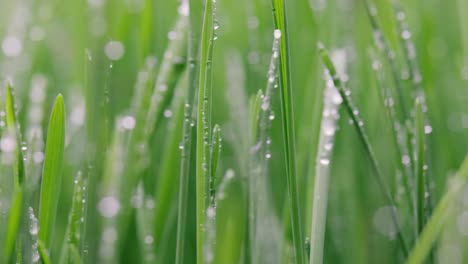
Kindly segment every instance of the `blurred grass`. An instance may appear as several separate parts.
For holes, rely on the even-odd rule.
[[[70,256],[79,256],[81,263],[95,263],[107,253],[102,246],[116,241],[113,262],[128,263],[196,263],[195,157],[196,141],[195,125],[200,71],[200,41],[205,1],[176,1],[122,0],[110,1],[0,0],[0,224],[0,255],[7,256],[11,243],[10,235],[14,228],[6,224],[13,216],[16,178],[7,127],[6,82],[12,83],[15,90],[15,109],[24,157],[24,194],[18,233],[12,261],[22,254],[23,263],[31,263],[37,254],[49,253],[53,263],[57,261],[65,244],[73,244],[68,249]],[[388,46],[382,54],[373,39],[375,30],[367,14],[365,1],[341,0],[306,0],[284,1],[288,21],[289,59],[286,66],[290,69],[291,92],[290,133],[296,140],[293,163],[286,166],[281,117],[280,94],[276,89],[271,99],[271,128],[262,133],[261,121],[262,99],[257,99],[258,114],[249,113],[248,100],[267,85],[274,24],[270,1],[256,0],[239,2],[217,0],[216,11],[219,25],[212,62],[211,124],[218,124],[222,131],[222,150],[219,154],[213,185],[216,201],[215,228],[216,242],[212,248],[213,263],[263,263],[264,256],[255,257],[253,237],[258,241],[275,240],[270,246],[275,263],[293,263],[291,222],[283,216],[289,209],[286,170],[296,167],[298,212],[290,211],[302,224],[298,248],[307,255],[311,233],[314,191],[321,119],[323,112],[324,68],[315,45],[321,40],[330,51],[341,50],[346,53],[347,72],[340,75],[350,92],[396,206],[402,232],[411,251],[430,216],[431,210],[450,189],[449,179],[458,169],[468,150],[468,33],[466,23],[466,1],[406,0],[401,2],[402,18],[396,0],[368,1],[376,10],[375,20]],[[392,208],[374,179],[374,173],[356,132],[341,108],[329,168],[329,184],[323,245],[323,263],[399,263],[404,261],[394,224],[389,221]],[[432,263],[464,263],[468,258],[467,188],[463,187],[444,226],[440,230],[435,249],[428,261]],[[40,178],[43,166],[48,167],[48,145],[51,140],[48,116],[58,93],[63,94],[65,119],[64,149],[61,182],[46,183],[47,178]],[[55,215],[39,211],[40,196],[46,195],[45,186],[61,187],[53,192],[57,204],[53,237],[46,235],[52,227],[43,219]],[[83,225],[73,232],[74,210],[78,210],[75,176],[82,174]],[[105,204],[118,194],[118,222],[103,216],[117,204]],[[39,215],[39,238],[45,243],[38,246],[31,225],[32,213]],[[253,228],[251,199],[258,199],[263,208]],[[399,112],[403,101],[407,109],[406,119],[388,115],[389,103]],[[426,94],[422,105],[414,106],[414,91],[420,89]],[[253,151],[259,137],[270,142],[267,150]],[[257,197],[250,178],[260,175]],[[396,95],[396,82],[401,82],[402,101]],[[414,85],[415,70],[420,71],[421,83]],[[258,161],[262,171],[257,172],[251,161]],[[163,93],[153,92],[164,84],[167,88]],[[76,258],[69,257],[67,263],[78,263]],[[153,250],[155,260],[147,257]],[[270,158],[261,161],[263,153]],[[395,66],[387,64],[390,57]],[[72,240],[79,235],[79,243]]]

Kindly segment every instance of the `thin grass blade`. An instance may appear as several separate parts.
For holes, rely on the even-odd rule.
[[[5,261],[8,262],[11,260],[15,246],[18,236],[18,232],[21,221],[21,213],[22,215],[24,180],[25,176],[23,156],[21,144],[21,137],[15,111],[15,102],[11,86],[7,83],[6,92],[6,100],[5,104],[6,108],[6,116],[7,132],[14,141],[15,145],[14,180],[14,188],[12,200],[9,213],[5,245]]]
[[[279,74],[280,86],[281,118],[283,126],[283,134],[286,169],[286,174],[291,214],[290,213],[293,240],[293,244],[296,262],[302,264],[306,262],[306,258],[304,250],[304,246],[305,242],[301,224],[301,214],[297,184],[296,165],[295,140],[294,116],[293,109],[293,100],[292,96],[293,92],[290,69],[290,63],[288,31],[285,0],[272,0],[274,22],[275,26],[275,37],[280,38],[279,53]]]
[[[396,205],[382,173],[372,147],[364,130],[363,123],[359,116],[348,92],[341,80],[327,52],[320,42],[318,46],[322,60],[332,79],[334,84],[340,95],[343,101],[344,106],[352,120],[353,125],[356,129],[357,133],[367,155],[370,160],[379,187],[384,194],[385,198],[390,205],[396,207]],[[402,233],[398,231],[398,238],[401,249],[405,258],[408,254],[407,245]],[[399,221],[395,211],[391,209],[392,215],[392,220],[397,228],[401,230]]]
[[[424,261],[429,254],[444,225],[448,219],[449,213],[454,207],[456,198],[463,189],[468,179],[468,156],[462,164],[455,177],[451,183],[449,188],[436,207],[433,214],[428,221],[428,222],[421,234],[407,261],[408,264],[417,264],[424,263]]]

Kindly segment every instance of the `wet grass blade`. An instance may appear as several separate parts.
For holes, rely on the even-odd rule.
[[[209,176],[209,193],[210,199],[209,203],[210,205],[214,205],[215,201],[215,185],[217,168],[219,163],[221,148],[221,130],[220,125],[216,124],[213,129],[212,144],[210,152],[210,160],[211,164]]]
[[[305,263],[306,259],[304,249],[304,242],[301,224],[301,213],[299,201],[299,195],[296,180],[296,163],[295,142],[294,115],[293,110],[292,85],[290,69],[290,63],[287,20],[286,15],[286,9],[284,0],[272,0],[274,23],[275,21],[275,37],[280,38],[279,51],[279,72],[280,88],[281,116],[283,131],[284,149],[285,153],[286,173],[291,214],[291,220],[293,243],[296,263]]]
[[[60,258],[60,263],[81,263],[79,251],[82,234],[81,232],[83,227],[84,222],[84,218],[83,211],[84,209],[82,200],[84,199],[84,189],[86,188],[86,184],[85,179],[82,178],[81,172],[78,173],[74,181],[74,185],[75,184],[73,193],[71,210],[69,216],[67,229],[64,243],[62,247],[62,250]]]
[[[364,130],[363,126],[363,122],[358,115],[355,107],[348,93],[336,71],[335,67],[332,62],[326,50],[323,45],[319,43],[318,47],[322,60],[332,79],[334,84],[340,95],[343,101],[344,106],[350,116],[357,133],[367,155],[371,162],[372,167],[375,173],[376,180],[388,203],[396,208],[396,205],[389,189],[385,182],[384,176],[378,163],[372,147]],[[407,245],[402,233],[398,232],[397,236],[400,243],[399,244],[405,257],[408,255]],[[392,220],[396,227],[401,227],[395,211],[391,209],[392,213]],[[401,231],[401,228],[397,229]]]
[[[152,80],[146,80],[143,89],[136,94],[136,98],[132,103],[131,113],[133,114],[134,127],[129,130],[129,138],[121,158],[125,161],[122,165],[124,170],[120,174],[119,181],[115,182],[112,178],[114,176],[112,173],[113,167],[109,165],[106,179],[108,184],[103,186],[104,197],[116,200],[119,204],[119,208],[117,214],[106,218],[103,225],[109,228],[117,228],[119,239],[108,245],[101,244],[101,247],[108,247],[110,254],[100,254],[101,262],[112,263],[118,260],[119,247],[123,247],[123,243],[125,239],[131,218],[133,213],[131,209],[131,196],[136,189],[139,181],[144,171],[149,167],[151,160],[150,146],[149,141],[155,129],[160,122],[165,110],[173,96],[175,87],[183,72],[186,66],[185,61],[187,42],[187,33],[188,20],[186,15],[181,13],[179,16],[173,31],[174,37],[170,39],[158,72],[155,85],[151,86]],[[108,159],[110,165],[116,160]],[[123,148],[123,146],[112,146],[115,148]],[[114,129],[118,130],[118,126]]]
[[[170,213],[175,205],[173,203],[178,183],[178,178],[176,177],[177,169],[178,156],[180,152],[179,146],[184,122],[184,94],[186,90],[187,80],[186,74],[184,74],[180,80],[175,92],[180,94],[177,95],[173,103],[172,111],[173,115],[168,125],[168,130],[169,136],[165,147],[163,160],[161,162],[155,199],[158,201],[158,205],[155,209],[155,219],[154,230],[155,236],[154,245],[157,249],[161,248],[160,244],[164,230],[168,229],[170,218],[169,220]]]
[[[58,203],[61,186],[63,161],[64,157],[65,123],[65,118],[64,105],[62,95],[58,95],[56,99],[50,118],[47,134],[44,165],[43,169],[40,200],[39,219],[40,228],[38,238],[44,243],[43,245],[46,249],[50,247],[52,242]]]
[[[9,262],[12,257],[16,241],[18,237],[18,232],[21,221],[22,208],[23,202],[24,176],[25,178],[23,155],[21,147],[21,137],[15,111],[15,102],[11,86],[7,83],[6,92],[6,100],[5,104],[6,112],[6,118],[7,132],[11,138],[15,143],[14,182],[14,188],[12,200],[9,213],[8,214],[8,221],[5,245],[5,254],[4,256],[5,262]]]
[[[214,38],[213,19],[213,0],[207,0],[205,7],[202,30],[201,40],[200,67],[197,116],[197,126],[196,175],[196,190],[197,232],[197,263],[204,263],[203,253],[205,222],[205,211],[207,203],[207,173],[209,164],[208,156],[208,142],[210,138],[210,124],[211,110],[209,98],[211,94],[211,80],[212,76],[211,65]]]
[[[417,231],[419,235],[421,233],[425,223],[425,208],[426,192],[425,185],[426,187],[424,171],[425,156],[424,154],[425,150],[424,133],[424,129],[423,112],[421,102],[418,100],[416,100],[415,108],[416,112],[415,120],[416,132],[415,130],[416,144],[416,164],[415,168],[416,182],[416,199],[415,203],[417,220]]]
[[[424,263],[424,261],[429,254],[432,248],[449,216],[449,212],[454,208],[455,200],[460,192],[462,191],[468,179],[468,157],[465,159],[455,177],[451,183],[449,188],[445,194],[440,200],[428,222],[421,234],[407,261],[408,264],[417,264]]]
[[[377,12],[376,8],[369,3],[369,0],[364,0],[367,13],[373,32],[375,42],[377,47],[384,56],[390,68],[391,73],[396,89],[398,99],[400,123],[405,125],[405,121],[409,118],[409,113],[407,109],[406,102],[404,96],[403,86],[399,75],[394,53],[391,49],[386,39],[383,35],[382,31],[377,20]]]
[[[49,253],[44,243],[40,240],[38,241],[37,242],[37,248],[39,253],[40,259],[41,260],[43,264],[50,264],[52,263],[50,259]]]
[[[317,263],[323,263],[324,245],[325,239],[326,219],[328,200],[330,170],[335,134],[328,131],[336,131],[339,114],[338,114],[341,101],[336,99],[339,95],[335,87],[328,81],[331,77],[327,76],[327,85],[324,92],[324,105],[319,138],[318,149],[315,166],[315,176],[313,200],[313,205],[311,229],[311,239],[310,264]]]
[[[185,98],[184,111],[184,119],[182,141],[179,147],[181,151],[180,170],[179,179],[177,223],[176,244],[176,264],[181,264],[185,263],[185,255],[186,231],[188,224],[187,216],[188,206],[189,178],[193,169],[191,163],[193,159],[191,155],[192,149],[192,137],[194,130],[192,126],[195,118],[194,107],[196,102],[197,94],[198,61],[199,45],[199,35],[201,16],[203,11],[202,0],[190,1],[186,0],[182,0],[181,4],[179,8],[179,13],[183,14],[189,18],[187,37],[188,39],[188,55],[187,62],[188,66],[187,73],[187,90]]]

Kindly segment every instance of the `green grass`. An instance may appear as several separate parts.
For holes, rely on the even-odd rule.
[[[284,149],[285,154],[286,176],[288,187],[289,202],[294,253],[297,263],[305,263],[306,259],[304,251],[304,245],[305,241],[303,238],[300,210],[299,194],[297,186],[296,163],[295,134],[293,106],[291,73],[290,67],[289,40],[285,4],[283,0],[272,0],[273,10],[273,15],[275,23],[275,35],[279,35],[279,72],[281,111],[281,119],[283,127]]]
[[[468,37],[465,1],[410,0],[404,1],[271,0],[219,1],[206,0],[72,1],[35,0],[25,1],[0,0],[0,199],[0,263],[172,263],[183,264],[202,263],[245,264],[278,263],[464,263],[468,260],[466,182],[468,143]]]
[[[38,219],[40,224],[38,239],[45,250],[48,250],[52,244],[55,227],[56,217],[62,182],[63,172],[62,172],[64,156],[65,136],[65,112],[63,98],[60,94],[56,99],[50,118],[46,140],[45,155],[42,178],[39,215]]]

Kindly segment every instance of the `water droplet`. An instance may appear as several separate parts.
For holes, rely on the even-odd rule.
[[[247,22],[249,30],[250,29],[256,29],[259,25],[259,20],[256,16],[252,16],[248,18],[248,22]]]
[[[168,118],[172,117],[172,111],[168,109],[167,108],[164,112],[164,117]]]
[[[409,155],[403,155],[402,158],[402,164],[406,166],[409,166],[410,162],[410,158]]]
[[[136,121],[134,117],[129,115],[124,117],[120,120],[120,123],[121,127],[128,130],[132,130],[135,126],[136,125]]]
[[[98,209],[101,215],[107,218],[111,218],[115,216],[116,216],[120,209],[120,203],[117,198],[112,196],[108,196],[101,199],[98,205]]]
[[[146,235],[144,239],[145,244],[149,245],[153,244],[154,240],[153,236],[151,235]]]
[[[118,236],[118,234],[115,228],[109,227],[110,228],[106,228],[103,232],[103,240],[108,243],[111,243],[116,241]]]
[[[32,207],[30,207],[28,208],[29,214],[29,219],[30,223],[29,227],[29,231],[32,236],[37,236],[39,229],[38,221],[34,214],[34,211]]]
[[[406,30],[404,30],[401,35],[402,38],[406,40],[410,39],[411,35],[410,31]]]
[[[208,218],[214,218],[216,214],[216,209],[214,207],[210,206],[207,209],[207,214]]]
[[[8,135],[0,139],[0,150],[3,152],[10,153],[14,151],[16,147],[15,146],[15,138],[10,135]]]
[[[23,46],[23,45],[21,41],[17,36],[11,35],[5,38],[2,43],[2,49],[4,53],[7,57],[15,57],[21,54]]]
[[[125,49],[122,43],[118,41],[109,41],[105,46],[104,50],[107,57],[112,60],[117,60],[121,59],[124,54],[125,50]]]
[[[432,127],[429,125],[425,125],[424,128],[424,133],[426,134],[430,134],[432,131]]]
[[[320,164],[327,166],[328,164],[329,166],[330,160],[325,158],[324,158],[322,158],[319,160]]]
[[[276,39],[280,39],[281,37],[281,30],[277,29],[275,29],[274,32],[274,38]]]
[[[175,40],[177,37],[177,32],[173,31],[170,31],[168,34],[168,39],[171,40]]]
[[[398,226],[394,223],[393,218],[393,214],[397,214],[397,211],[395,207],[389,206],[383,206],[376,210],[376,211],[373,216],[373,224],[375,229],[381,234],[386,236],[391,240],[395,239],[396,236],[399,231]]]

